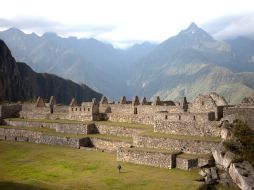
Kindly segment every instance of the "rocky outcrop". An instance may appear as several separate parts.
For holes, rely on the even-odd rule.
[[[238,156],[233,153],[229,151],[226,151],[224,147],[222,146],[224,145],[222,145],[218,146],[219,147],[213,149],[212,152],[214,158],[216,163],[216,165],[218,168],[227,170],[232,162],[237,158],[237,157]]]
[[[229,173],[234,182],[236,183],[238,187],[239,187],[243,190],[253,190],[254,188],[254,170],[250,164],[249,162],[245,161],[241,163],[232,163],[229,168]]]
[[[0,96],[0,101],[24,101],[32,99],[39,96],[49,100],[50,96],[54,96],[58,102],[65,103],[70,103],[71,98],[75,97],[79,102],[84,101],[91,101],[92,98],[96,98],[100,99],[101,95],[90,88],[84,84],[80,85],[75,83],[70,80],[66,80],[55,75],[44,73],[37,73],[32,70],[29,66],[23,63],[16,62],[6,44],[0,39]]]
[[[230,176],[232,180],[237,186],[243,190],[253,190],[254,188],[254,170],[250,163],[246,161],[235,163],[235,162],[238,157],[238,156],[230,151],[226,151],[224,147],[223,146],[215,148],[212,152],[213,156],[215,160],[216,164],[217,167],[224,170],[227,175],[225,176]],[[225,182],[225,178],[221,177],[221,183]],[[226,182],[227,186],[230,182]],[[199,173],[202,174],[204,173]]]

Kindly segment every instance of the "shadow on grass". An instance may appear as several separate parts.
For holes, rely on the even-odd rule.
[[[44,188],[42,188],[27,184],[18,183],[7,181],[0,181],[0,190],[47,190]]]

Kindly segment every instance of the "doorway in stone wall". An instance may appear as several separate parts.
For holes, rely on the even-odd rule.
[[[53,107],[51,105],[50,109],[50,113],[53,114],[54,110],[53,112]]]
[[[138,114],[138,112],[137,107],[134,107],[134,114]]]

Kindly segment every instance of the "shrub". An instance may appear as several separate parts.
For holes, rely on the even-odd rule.
[[[235,120],[232,125],[233,131],[233,139],[229,141],[225,141],[224,144],[225,148],[239,155],[241,159],[249,161],[252,165],[253,167],[254,165],[254,131],[248,127],[247,123],[240,120]]]

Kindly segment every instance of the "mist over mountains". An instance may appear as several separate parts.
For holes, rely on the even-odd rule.
[[[41,72],[47,72],[59,75],[65,78],[74,80],[79,83],[84,83],[112,99],[117,99],[124,94],[129,98],[135,95],[144,96],[150,98],[156,95],[160,95],[162,99],[176,99],[182,96],[186,96],[190,100],[197,95],[215,91],[224,96],[229,102],[234,103],[254,92],[254,41],[245,37],[241,37],[225,41],[217,41],[213,37],[193,23],[187,29],[183,30],[177,35],[166,40],[158,45],[147,43],[140,44],[124,50],[112,48],[113,46],[101,42],[95,39],[62,38],[52,33],[46,33],[41,37],[34,34],[26,34],[19,30],[14,28],[0,32],[0,38],[4,40],[11,50],[15,58],[19,61],[25,62],[35,70]]]

